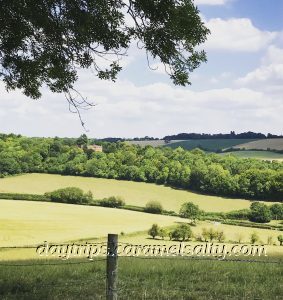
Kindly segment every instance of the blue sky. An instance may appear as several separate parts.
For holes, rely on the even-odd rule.
[[[251,130],[259,132],[283,134],[283,16],[283,0],[195,0],[204,21],[211,31],[211,35],[203,47],[207,51],[208,61],[191,75],[192,85],[185,88],[174,86],[158,62],[150,60],[150,65],[158,68],[155,72],[148,68],[145,54],[134,47],[130,48],[129,55],[122,63],[124,68],[116,83],[99,81],[91,72],[81,72],[76,88],[91,101],[97,104],[95,108],[82,114],[90,137],[106,137],[110,136],[131,137],[146,135],[160,137],[181,132],[228,132],[232,130],[239,132]],[[77,136],[84,133],[77,116],[69,112],[64,97],[44,90],[42,98],[38,102],[25,97],[18,91],[7,93],[2,82],[0,88],[0,132],[12,132],[32,136]]]

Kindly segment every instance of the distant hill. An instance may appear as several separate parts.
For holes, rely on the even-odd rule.
[[[171,141],[171,143],[165,145],[174,149],[180,147],[181,147],[187,150],[192,150],[196,148],[199,148],[206,151],[217,152],[219,152],[227,148],[231,148],[240,144],[248,143],[254,141],[254,139],[204,139],[200,140],[191,140],[175,141]]]
[[[269,133],[266,135],[262,133],[258,133],[252,132],[251,131],[237,134],[233,131],[232,131],[228,134],[219,133],[217,134],[195,133],[180,133],[176,135],[169,135],[164,137],[163,139],[166,140],[199,140],[210,139],[208,140],[215,139],[254,139],[252,140],[271,138],[269,139],[278,138],[283,138],[283,136],[280,136]]]
[[[283,151],[283,138],[277,138],[275,139],[268,139],[252,141],[236,145],[235,145],[232,147],[236,149],[255,150],[270,150]]]

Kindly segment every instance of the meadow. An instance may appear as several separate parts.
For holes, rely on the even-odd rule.
[[[214,196],[204,195],[192,192],[154,184],[127,181],[107,179],[67,176],[44,174],[26,174],[0,179],[0,192],[34,194],[43,194],[61,188],[73,186],[78,187],[86,191],[91,191],[95,199],[100,199],[111,196],[120,196],[125,200],[126,204],[144,207],[148,201],[156,200],[160,202],[164,209],[178,212],[181,206],[185,202],[192,202],[198,205],[202,209],[208,212],[229,212],[227,211],[249,208],[251,201],[247,200],[227,198],[218,196]],[[266,204],[271,204],[267,202]]]
[[[272,160],[283,161],[283,154],[269,151],[251,151],[247,150],[245,151],[241,151],[227,152],[219,155],[232,155],[241,158],[254,158],[264,160]]]
[[[282,278],[282,266],[278,264],[271,264],[212,261],[194,261],[175,258],[171,259],[153,259],[119,258],[118,275],[118,298],[123,300],[140,299],[147,300],[154,299],[165,300],[170,299],[187,300],[191,299],[208,300],[216,299],[220,300],[233,299],[281,299],[283,292],[282,287],[279,283],[279,279]],[[105,299],[105,261],[97,261],[73,265],[62,262],[57,265],[42,265],[32,261],[29,266],[18,266],[22,263],[17,263],[17,267],[12,265],[0,267],[0,298],[5,299],[82,299]]]
[[[248,143],[255,140],[253,139],[200,139],[198,140],[192,140],[180,141],[169,144],[167,146],[172,148],[175,149],[179,147],[181,147],[187,150],[192,150],[196,148],[206,149],[204,150],[209,151],[210,151],[214,152],[218,150],[221,150],[226,148],[230,148],[237,145],[245,143]]]
[[[42,244],[46,241],[50,243],[59,242],[74,242],[78,241],[99,242],[105,242],[108,233],[113,233],[120,234],[119,241],[126,243],[141,244],[145,245],[152,244],[162,244],[171,245],[177,243],[166,238],[165,240],[152,239],[146,232],[154,222],[164,228],[171,228],[181,222],[188,222],[188,220],[176,217],[150,214],[119,209],[104,208],[55,203],[21,201],[15,200],[0,200],[0,247],[23,246],[34,246]],[[260,239],[259,244],[267,244],[268,238],[272,236],[272,241],[277,246],[267,246],[268,255],[282,255],[282,250],[276,238],[281,233],[274,230],[252,228],[221,224],[217,222],[207,221],[198,221],[196,226],[191,227],[195,236],[197,236],[201,234],[203,228],[223,231],[225,236],[225,242],[232,244],[238,243],[240,237],[242,243],[250,243],[250,234],[257,233]],[[9,260],[37,259],[38,257],[34,249],[0,249],[0,261]],[[200,244],[194,240],[189,243],[196,244]]]
[[[182,218],[143,213],[119,209],[115,209],[99,207],[94,207],[55,203],[37,202],[6,200],[0,200],[0,246],[20,246],[41,244],[46,240],[52,242],[95,238],[105,236],[110,232],[119,234],[122,231],[126,233],[147,230],[152,224],[157,222],[161,226],[169,226],[184,220]]]
[[[259,150],[270,150],[268,149],[275,150],[283,150],[283,139],[281,138],[276,138],[274,139],[267,139],[252,141],[244,143],[239,143],[234,148],[250,150],[256,149]]]

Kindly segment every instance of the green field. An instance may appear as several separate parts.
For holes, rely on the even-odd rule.
[[[279,280],[282,276],[282,265],[276,264],[267,264],[232,262],[194,261],[175,258],[171,259],[152,259],[120,258],[118,268],[118,293],[119,299],[126,300],[136,299],[151,300],[155,299],[164,300],[174,299],[179,300],[191,300],[196,299],[200,300],[255,299],[277,300],[282,299],[283,290]],[[11,266],[1,266],[0,271],[0,299],[53,299],[96,299],[105,299],[105,273],[106,265],[104,261],[95,261],[79,265],[61,265],[42,266],[32,262],[32,266],[15,267]]]
[[[144,207],[148,201],[155,200],[161,202],[164,209],[178,212],[182,204],[189,201],[199,205],[200,208],[208,212],[226,212],[228,211],[249,208],[251,201],[245,200],[203,195],[187,191],[174,189],[160,185],[117,180],[68,176],[41,174],[29,174],[0,179],[0,192],[14,193],[41,194],[61,188],[73,186],[79,187],[85,191],[92,191],[95,199],[100,199],[111,196],[120,196],[125,199],[126,204]]]
[[[257,140],[249,142],[241,143],[235,147],[233,148],[236,148],[248,150],[255,150],[253,149],[260,150],[283,150],[283,138],[276,138],[272,139],[265,139]]]
[[[39,244],[45,241],[56,242],[72,240],[95,238],[105,236],[109,233],[119,233],[123,231],[126,233],[147,230],[154,222],[164,226],[172,225],[183,220],[176,217],[149,214],[125,210],[64,204],[54,203],[5,200],[0,200],[0,246],[18,246]]]
[[[255,158],[263,160],[274,160],[283,161],[283,154],[278,153],[269,151],[235,151],[233,152],[229,152],[221,154],[222,155],[232,155],[241,158]]]
[[[148,236],[147,231],[153,223],[157,223],[159,226],[167,228],[182,222],[187,222],[187,220],[175,217],[149,214],[119,209],[83,206],[67,204],[40,202],[35,202],[12,200],[0,200],[0,247],[22,246],[43,244],[44,241],[52,242],[87,241],[99,240],[105,242],[105,238],[108,233],[125,233],[119,237],[121,242],[140,244],[145,245],[159,243],[170,245],[175,244],[167,238],[161,241],[153,240]],[[225,236],[225,243],[237,243],[240,235],[242,243],[249,243],[251,233],[257,233],[260,239],[260,244],[267,244],[268,237],[272,237],[275,246],[268,246],[268,254],[273,255],[282,255],[282,251],[276,238],[281,233],[275,230],[260,229],[227,225],[209,221],[200,221],[192,229],[195,236],[200,235],[203,228],[223,231]],[[30,259],[34,259],[38,258],[34,249],[14,249],[2,250],[0,252],[0,260]],[[190,243],[199,243],[194,240]]]
[[[166,145],[168,146],[166,147],[170,147],[174,149],[181,147],[187,150],[191,150],[197,148],[206,149],[204,150],[210,151],[214,151],[221,150],[226,148],[230,148],[239,144],[249,143],[250,142],[255,140],[253,139],[214,139],[208,140],[210,139],[206,139],[200,140],[202,139],[198,140],[192,140],[182,141]]]

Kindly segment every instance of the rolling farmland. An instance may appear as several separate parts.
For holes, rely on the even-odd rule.
[[[241,158],[254,158],[264,160],[272,160],[283,161],[283,154],[269,151],[236,151],[232,152],[223,153],[220,155],[232,155]]]
[[[259,150],[283,150],[283,139],[281,138],[278,138],[274,139],[266,139],[248,142],[246,143],[239,143],[239,144],[234,146],[234,148],[250,150],[256,149]]]
[[[204,149],[208,151],[214,151],[221,150],[226,148],[230,148],[239,144],[246,143],[253,141],[255,141],[252,139],[205,139],[201,140],[192,140],[180,141],[167,145],[167,146],[172,148],[174,149],[180,147],[181,147],[187,150],[191,150],[197,148],[199,148]]]
[[[73,186],[81,188],[86,192],[91,190],[95,199],[101,199],[105,197],[116,196],[120,196],[125,200],[126,204],[140,206],[144,207],[148,201],[158,201],[162,204],[164,209],[178,212],[181,206],[185,202],[192,202],[198,205],[202,209],[208,212],[226,212],[228,211],[249,208],[251,201],[239,199],[235,199],[215,196],[204,195],[188,191],[175,189],[170,187],[166,187],[162,185],[118,180],[67,176],[44,174],[28,174],[0,179],[0,192],[34,194],[43,194],[61,188]]]
[[[45,241],[56,242],[81,239],[87,239],[96,237],[106,236],[109,232],[114,233],[120,233],[121,231],[128,233],[147,230],[152,224],[157,222],[162,226],[168,226],[182,220],[181,218],[143,213],[117,209],[98,207],[94,207],[55,203],[35,202],[7,200],[0,200],[0,226],[1,230],[0,241],[0,246],[11,246],[34,245]]]

